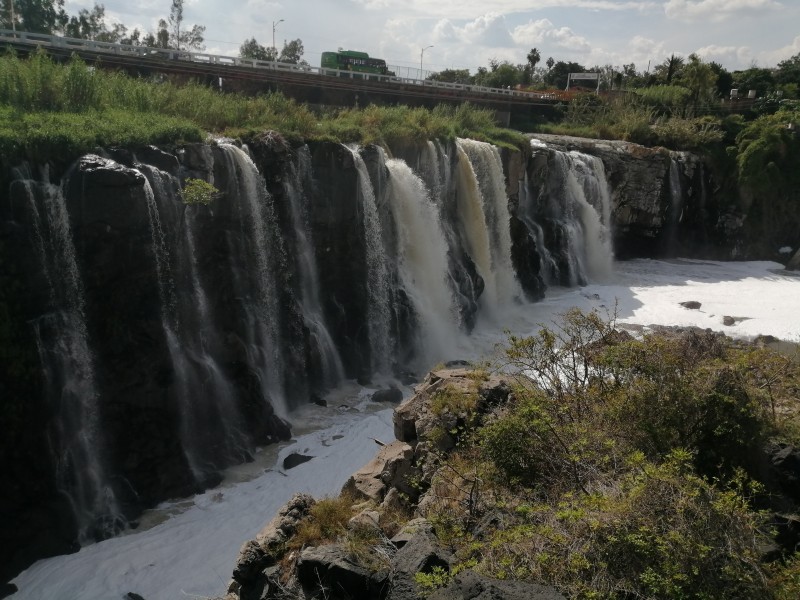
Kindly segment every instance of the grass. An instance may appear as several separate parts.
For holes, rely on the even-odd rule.
[[[345,143],[376,144],[469,137],[507,147],[521,147],[526,143],[522,135],[496,126],[490,111],[466,104],[455,107],[441,105],[433,110],[400,106],[331,110],[319,114],[279,93],[253,97],[226,93],[192,82],[179,85],[168,80],[135,78],[121,73],[92,68],[75,57],[66,64],[57,64],[40,50],[25,61],[11,54],[0,58],[0,157],[10,160],[26,157],[38,160],[74,155],[102,146],[128,146],[202,141],[208,133],[247,139],[268,130],[279,132],[286,139],[335,141]]]

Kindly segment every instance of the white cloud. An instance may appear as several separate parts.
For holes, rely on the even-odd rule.
[[[697,21],[705,19],[716,21],[721,21],[734,16],[746,13],[761,12],[778,9],[782,7],[781,3],[774,0],[667,0],[664,6],[664,10],[667,17],[689,21]]]
[[[442,19],[433,27],[433,41],[444,42],[454,42],[465,44],[485,46],[506,47],[513,45],[513,41],[509,32],[504,16],[498,13],[488,13],[467,23],[461,27],[454,25],[449,19]]]
[[[387,0],[353,0],[353,2],[362,6],[368,10],[377,10],[389,7],[391,1]]]
[[[591,51],[591,46],[586,38],[577,34],[571,29],[567,27],[556,28],[549,19],[541,19],[535,21],[531,20],[527,24],[516,27],[511,35],[513,39],[518,45],[525,46],[546,43],[551,43],[555,46],[577,52],[587,52]]]

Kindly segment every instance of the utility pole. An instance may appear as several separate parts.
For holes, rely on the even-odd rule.
[[[424,51],[427,49],[435,47],[433,45],[429,45],[429,46],[424,47],[421,49],[420,58],[420,77],[422,80],[423,76],[423,61]]]
[[[281,19],[277,21],[273,21],[272,26],[272,33],[273,49],[275,49],[277,55],[277,51],[275,43],[275,33],[277,24],[278,24],[284,21],[284,19]]]
[[[12,31],[16,32],[15,25],[15,21],[14,4],[14,0],[9,0],[10,8]]]

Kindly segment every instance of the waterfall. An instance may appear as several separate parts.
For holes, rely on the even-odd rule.
[[[497,301],[503,306],[521,297],[521,290],[511,263],[510,217],[501,157],[497,148],[490,144],[467,139],[459,139],[458,143],[467,155],[478,180],[482,201],[482,206],[489,235],[490,243],[491,265],[497,288]]]
[[[247,320],[249,363],[255,365],[260,376],[264,395],[271,399],[276,410],[285,416],[288,410],[284,390],[284,362],[281,354],[280,339],[280,306],[278,293],[277,274],[282,267],[280,263],[280,234],[276,221],[271,197],[255,164],[243,150],[231,144],[223,143],[218,145],[223,152],[230,172],[236,174],[238,189],[233,199],[238,202],[242,227],[248,227],[246,238],[248,255],[240,257],[231,256],[230,261],[247,261],[254,289],[251,297],[244,297]]]
[[[448,272],[447,247],[438,212],[421,178],[415,174],[405,162],[394,158],[385,162],[391,176],[388,183],[387,197],[397,232],[397,260],[400,282],[411,301],[419,321],[417,362],[424,368],[430,367],[431,362],[445,356],[450,351],[458,333],[452,293],[447,280]]]
[[[549,148],[538,139],[532,145],[535,152],[548,152],[549,178],[538,197],[523,196],[520,206],[522,219],[537,242],[544,270],[545,282],[572,286],[584,284],[587,279],[604,280],[612,273],[613,255],[611,233],[611,199],[604,167],[599,158],[573,151],[567,152]],[[533,182],[526,182],[529,189]]]
[[[374,192],[366,165],[357,148],[350,148],[358,174],[359,190],[359,198],[363,212],[364,232],[366,243],[369,305],[367,319],[369,328],[372,372],[389,375],[393,346],[390,336],[390,318],[389,277],[386,253],[383,242],[383,235]]]
[[[26,180],[28,205],[34,226],[34,242],[49,289],[51,310],[34,322],[34,334],[42,366],[46,397],[53,403],[52,429],[49,436],[56,462],[55,467],[57,487],[70,501],[76,520],[79,542],[85,542],[113,535],[123,528],[125,523],[107,474],[103,458],[105,442],[101,429],[94,365],[86,324],[83,286],[78,266],[66,204],[62,188],[47,183],[34,185]]]
[[[241,460],[247,456],[249,443],[243,431],[242,419],[236,406],[234,392],[212,353],[212,347],[217,345],[214,325],[209,310],[207,296],[198,275],[192,230],[194,210],[187,213],[188,207],[182,207],[181,225],[172,250],[178,257],[177,272],[181,277],[180,289],[189,289],[192,293],[178,296],[167,237],[162,226],[161,211],[176,213],[181,204],[175,192],[179,184],[171,175],[149,165],[137,164],[137,168],[147,177],[144,187],[150,221],[153,253],[155,257],[162,317],[162,324],[175,377],[175,391],[181,411],[181,440],[186,458],[196,482],[203,482],[221,466],[233,460]]]
[[[304,321],[310,332],[321,360],[323,382],[326,387],[333,387],[345,379],[344,369],[340,355],[331,336],[325,321],[320,294],[319,276],[312,234],[306,202],[306,196],[301,174],[311,175],[311,157],[307,146],[302,146],[297,155],[298,165],[291,164],[289,168],[289,177],[285,184],[289,201],[289,206],[296,246],[295,250],[299,270],[300,286],[300,298]]]
[[[468,156],[460,143],[457,147],[458,159],[456,178],[458,211],[458,217],[464,236],[469,254],[474,262],[478,272],[486,285],[480,303],[485,310],[491,314],[495,311],[497,304],[497,287],[492,266],[489,234],[483,209],[479,183]]]

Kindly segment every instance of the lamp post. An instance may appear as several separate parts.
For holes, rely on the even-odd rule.
[[[284,21],[284,19],[280,19],[280,20],[272,22],[272,34],[273,48],[276,49],[275,40],[275,33],[277,24],[278,24]]]
[[[423,61],[424,51],[427,49],[435,47],[432,45],[430,45],[425,47],[424,46],[421,50],[420,57],[420,76],[422,79],[423,73]]]

